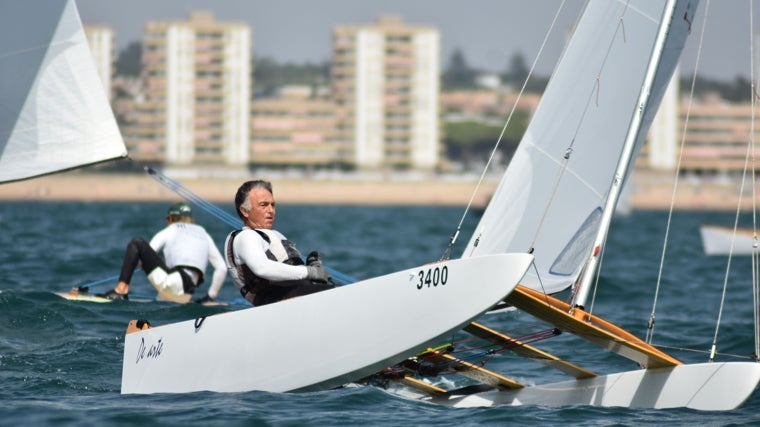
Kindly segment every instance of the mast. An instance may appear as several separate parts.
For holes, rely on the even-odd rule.
[[[593,279],[597,272],[601,250],[606,241],[613,215],[622,191],[623,186],[636,146],[636,142],[647,107],[652,87],[660,65],[670,26],[672,25],[674,14],[678,0],[669,0],[664,10],[658,34],[647,70],[645,80],[640,93],[636,109],[632,118],[617,167],[600,220],[600,224],[590,256],[582,270],[581,276],[578,281],[578,290],[575,295],[572,306],[583,309],[587,301]]]

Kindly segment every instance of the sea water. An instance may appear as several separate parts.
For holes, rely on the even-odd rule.
[[[741,425],[760,421],[760,393],[756,392],[740,409],[727,412],[700,412],[687,409],[659,410],[577,407],[548,408],[535,406],[453,409],[400,398],[380,388],[358,386],[313,393],[200,393],[121,396],[120,383],[124,332],[129,319],[144,318],[156,324],[191,319],[241,307],[206,307],[193,304],[119,302],[104,304],[67,301],[53,294],[117,275],[126,244],[132,236],[148,237],[165,225],[165,203],[3,202],[0,209],[0,425],[275,425],[279,426],[330,425],[412,426],[417,425],[641,425]],[[465,210],[460,207],[425,207],[287,206],[279,206],[276,227],[297,243],[302,251],[320,250],[331,267],[358,280],[438,260],[443,253]],[[698,230],[700,222],[733,224],[731,213],[703,212],[676,212],[670,228],[657,308],[655,342],[685,361],[702,362],[713,340],[728,259],[703,255]],[[594,312],[644,337],[657,283],[668,216],[667,212],[636,211],[614,219],[594,304]],[[729,289],[718,339],[719,360],[735,360],[728,355],[749,356],[754,350],[752,339],[752,309],[748,258],[736,258],[731,263]],[[589,369],[635,370],[632,362],[606,353],[566,333],[557,338],[534,344]],[[529,384],[567,379],[539,364],[506,355],[485,366]],[[503,332],[536,321],[523,313],[508,312],[489,316],[482,321]],[[196,209],[197,221],[208,229],[220,248],[232,227],[209,213]],[[466,215],[453,256],[459,256],[477,221],[477,214]],[[131,295],[155,295],[142,273],[135,273]],[[218,300],[233,302],[238,297],[228,278]],[[209,360],[185,373],[195,376],[222,360]],[[239,339],[246,340],[246,328],[266,325],[240,325]],[[388,306],[388,316],[393,316],[394,301],[373,301]],[[113,280],[93,287],[93,291],[110,289]],[[220,206],[232,213],[232,206]]]

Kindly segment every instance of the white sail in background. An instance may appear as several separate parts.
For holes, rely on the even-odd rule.
[[[55,0],[0,0],[0,182],[15,181],[126,156],[126,149],[93,61],[92,55],[74,2]]]
[[[574,282],[591,253],[600,224],[601,215],[628,135],[634,131],[638,153],[675,67],[688,34],[696,5],[695,1],[677,1],[674,13],[667,2],[643,0],[629,1],[591,0],[545,91],[540,104],[500,184],[464,252],[463,257],[509,252],[533,252],[540,280],[532,269],[521,283],[550,294],[565,289]],[[664,50],[657,51],[656,43],[662,19],[672,18]],[[639,107],[644,107],[644,117],[638,127],[633,119]],[[650,94],[644,105],[638,105],[643,93]]]

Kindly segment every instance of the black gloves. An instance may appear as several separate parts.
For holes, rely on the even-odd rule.
[[[321,261],[321,255],[318,251],[313,251],[308,254],[308,255],[306,259],[306,265],[309,266],[313,266],[315,265],[322,266]]]
[[[323,268],[321,260],[321,255],[317,251],[313,251],[308,254],[306,261],[307,271],[308,271],[307,278],[308,279],[315,281],[327,283],[331,281],[331,277],[327,271]]]
[[[313,265],[311,266],[307,266],[307,277],[305,278],[315,281],[327,283],[331,278],[328,272],[320,265]]]

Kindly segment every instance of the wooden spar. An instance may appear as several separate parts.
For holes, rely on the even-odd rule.
[[[636,362],[646,368],[672,367],[683,364],[682,362],[650,345],[634,335],[615,325],[597,316],[586,313],[579,319],[573,316],[570,311],[570,305],[553,297],[520,285],[504,300],[513,306],[553,325],[564,331],[570,332],[588,341]]]
[[[491,342],[513,352],[518,355],[529,358],[579,379],[594,377],[596,373],[578,366],[570,362],[561,359],[551,354],[503,334],[478,323],[473,322],[463,329],[478,337]]]

